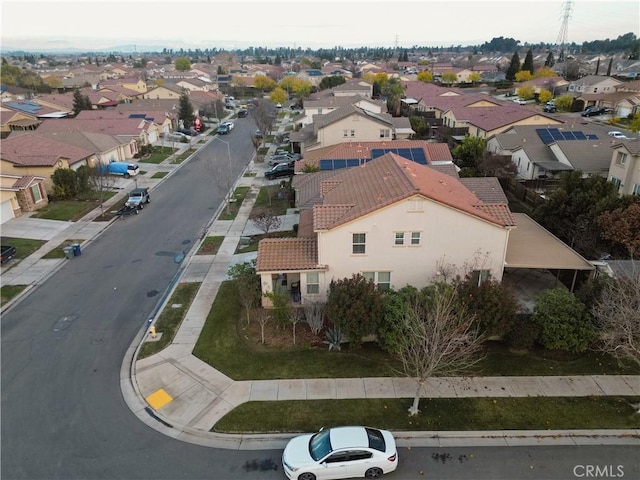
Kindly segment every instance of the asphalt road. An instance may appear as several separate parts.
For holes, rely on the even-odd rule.
[[[249,139],[255,128],[250,120],[240,119],[232,133],[208,145],[151,193],[151,202],[139,215],[115,222],[105,232],[20,303],[2,316],[1,479],[72,479],[284,479],[280,459],[281,451],[229,451],[202,447],[168,438],[140,422],[129,410],[119,390],[121,362],[130,343],[156,308],[180,269],[179,258],[196,244],[221,204],[230,178],[236,178],[252,157],[253,149]],[[621,464],[624,478],[639,478],[635,447],[485,447],[400,449],[400,468],[389,478],[472,479],[545,479],[580,478],[583,465],[598,465],[612,469],[608,478],[622,477],[618,468]]]

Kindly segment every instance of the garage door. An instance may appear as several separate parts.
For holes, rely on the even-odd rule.
[[[14,218],[13,210],[11,205],[11,201],[9,200],[0,204],[0,224],[5,222],[13,218]]]

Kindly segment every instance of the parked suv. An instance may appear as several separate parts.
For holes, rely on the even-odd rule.
[[[556,113],[557,111],[557,109],[555,105],[552,105],[548,104],[544,106],[543,111],[545,112],[552,113]]]
[[[277,178],[286,177],[292,177],[295,173],[294,162],[287,163],[280,163],[265,171],[265,179],[272,180]]]

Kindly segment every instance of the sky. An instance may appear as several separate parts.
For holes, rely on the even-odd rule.
[[[70,46],[90,50],[130,44],[139,45],[142,52],[146,44],[175,49],[215,48],[230,49],[252,46],[305,48],[360,47],[462,46],[482,44],[496,37],[512,38],[524,43],[556,43],[562,28],[567,3],[571,5],[566,38],[569,43],[611,39],[630,32],[640,36],[640,2],[611,0],[536,1],[516,0],[343,0],[280,0],[112,0],[108,2],[87,0],[27,0],[13,1],[1,0],[1,28],[0,45],[3,51],[10,47],[30,49]]]

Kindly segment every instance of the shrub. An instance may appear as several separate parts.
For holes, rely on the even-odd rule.
[[[510,347],[518,349],[528,349],[533,347],[539,339],[541,331],[540,325],[533,321],[531,314],[519,314],[516,318],[511,327],[504,337],[505,343]]]
[[[545,348],[560,350],[576,353],[585,351],[595,336],[595,328],[587,313],[586,306],[578,300],[576,296],[562,288],[547,290],[537,299],[533,316],[534,321],[540,325],[541,329],[540,341]]]

